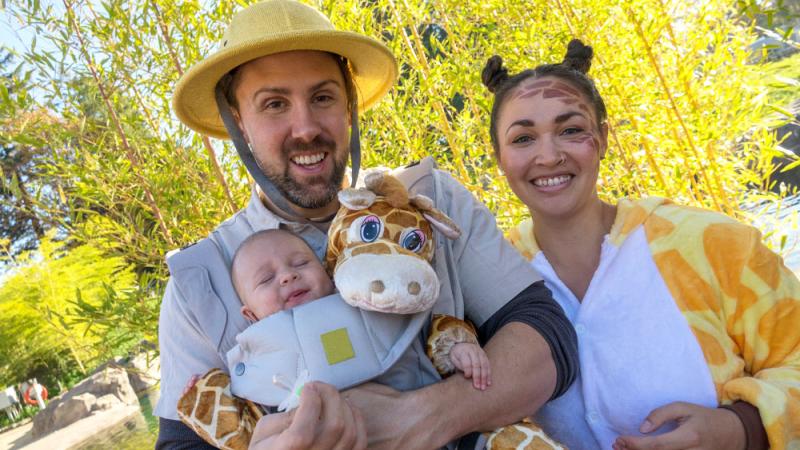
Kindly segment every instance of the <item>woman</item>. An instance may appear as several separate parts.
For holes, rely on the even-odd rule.
[[[718,213],[674,205],[664,198],[620,199],[615,206],[599,199],[596,187],[599,165],[606,153],[608,128],[604,103],[588,74],[593,50],[575,39],[570,44],[564,61],[509,76],[499,56],[491,58],[483,71],[483,82],[495,95],[490,132],[496,155],[513,191],[529,208],[532,218],[511,232],[512,242],[529,258],[572,321],[578,333],[581,375],[568,392],[544,407],[535,419],[550,435],[572,448],[718,448],[723,449],[766,448],[767,435],[772,449],[800,447],[800,283],[777,256],[761,244],[759,232]]]

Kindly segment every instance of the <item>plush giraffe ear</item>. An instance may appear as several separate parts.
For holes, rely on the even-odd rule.
[[[457,225],[445,214],[433,206],[433,201],[425,195],[418,194],[410,198],[410,204],[419,210],[423,216],[430,222],[432,227],[450,239],[456,239],[461,235],[461,231]]]
[[[365,177],[365,187],[377,195],[385,197],[386,201],[393,207],[398,208],[402,208],[408,206],[409,202],[409,198],[407,190],[403,184],[398,179],[386,172],[380,171],[373,171]]]
[[[361,210],[367,208],[373,204],[376,198],[376,194],[370,190],[359,188],[360,189],[351,188],[347,188],[338,192],[338,198],[341,204],[351,210]]]

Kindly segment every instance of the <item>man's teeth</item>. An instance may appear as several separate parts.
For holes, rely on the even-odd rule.
[[[541,187],[548,186],[554,186],[558,185],[563,184],[570,180],[571,176],[569,175],[564,175],[555,177],[547,178],[538,178],[534,180],[534,184]]]
[[[293,157],[292,160],[295,163],[301,165],[310,165],[315,164],[321,161],[325,157],[325,153],[317,153],[319,154],[307,155],[301,155]]]

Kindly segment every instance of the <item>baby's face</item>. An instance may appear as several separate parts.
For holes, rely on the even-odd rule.
[[[236,261],[236,276],[242,303],[242,314],[252,320],[259,320],[281,310],[288,309],[331,294],[334,290],[333,284],[320,262],[309,248],[299,237],[281,233],[263,237],[250,243],[241,251]]]

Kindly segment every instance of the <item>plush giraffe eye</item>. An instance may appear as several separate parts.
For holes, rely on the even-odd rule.
[[[425,234],[421,230],[417,229],[408,229],[403,232],[400,239],[400,245],[404,248],[410,251],[418,253],[423,249],[426,239]]]
[[[377,216],[371,215],[363,218],[360,227],[360,237],[363,242],[373,242],[379,238],[383,231],[383,225],[380,219]]]

